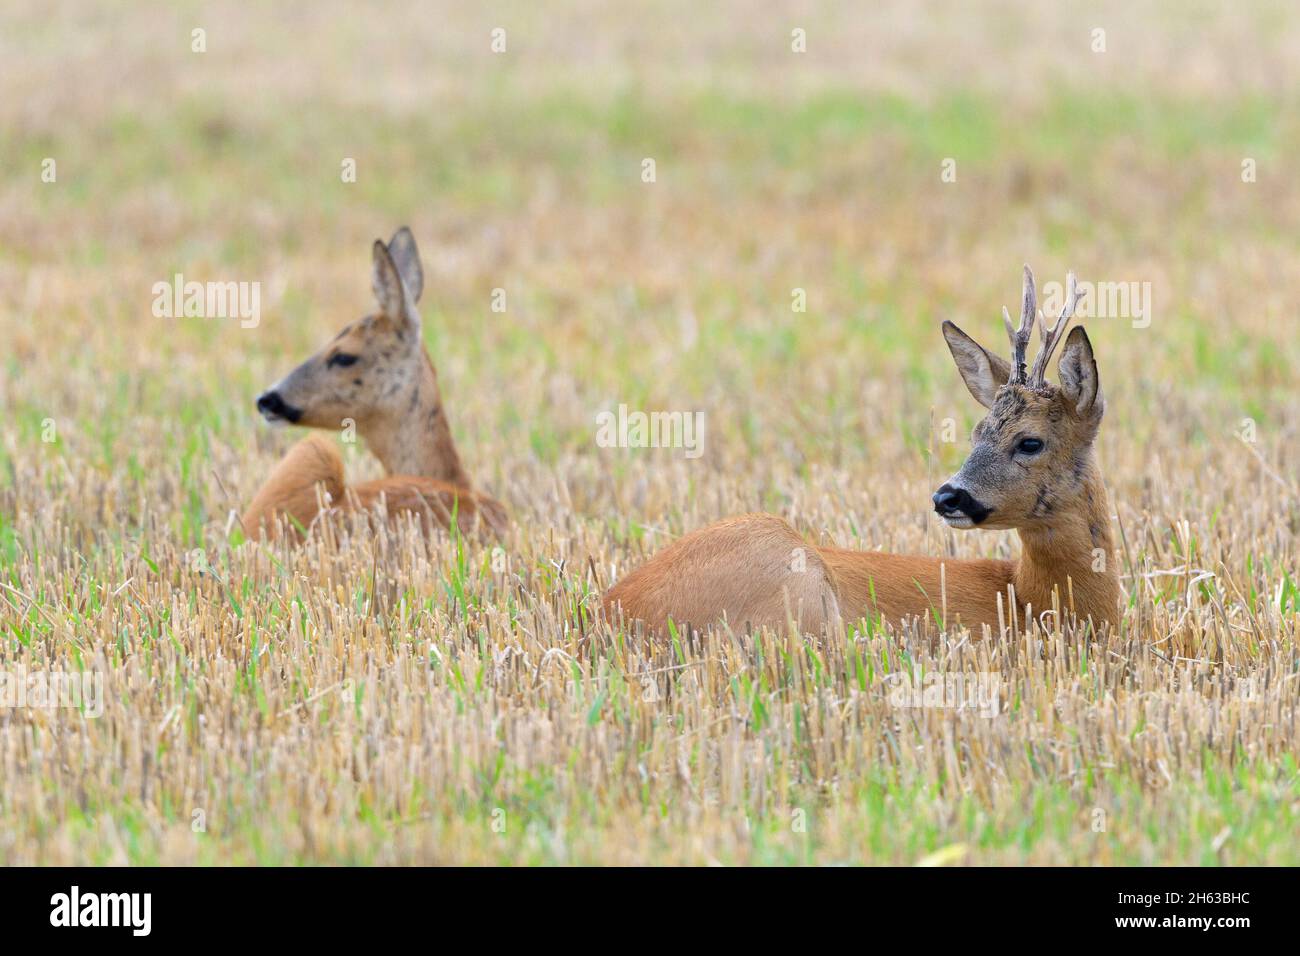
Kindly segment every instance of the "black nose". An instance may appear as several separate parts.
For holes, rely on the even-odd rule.
[[[283,400],[277,391],[269,391],[259,396],[256,402],[258,410],[264,414],[283,415],[284,404]]]
[[[301,416],[301,411],[287,404],[276,390],[272,390],[262,394],[256,401],[257,410],[270,421],[280,418],[287,419],[292,422],[296,422]]]
[[[970,493],[963,489],[954,488],[946,482],[933,496],[935,512],[943,516],[952,516],[958,514],[965,514],[976,524],[982,523],[993,511],[973,497]]]
[[[965,491],[954,489],[950,484],[944,483],[933,496],[935,511],[940,514],[949,514],[959,511],[964,497],[970,497]]]

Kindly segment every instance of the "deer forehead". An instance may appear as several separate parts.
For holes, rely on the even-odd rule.
[[[1001,390],[988,414],[975,430],[976,440],[994,441],[1001,439],[1009,439],[1022,432],[1036,432],[1035,437],[1059,430],[1065,422],[1067,410],[1056,389],[1045,391],[1014,386],[1006,386]]]
[[[397,330],[381,315],[370,315],[345,326],[335,337],[328,348],[330,352],[339,351],[343,352],[360,353],[393,347],[402,339]]]

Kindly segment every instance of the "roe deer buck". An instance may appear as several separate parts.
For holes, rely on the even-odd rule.
[[[266,420],[340,431],[350,418],[389,477],[345,488],[342,457],[331,441],[312,435],[290,450],[257,493],[241,521],[247,534],[275,536],[284,516],[306,529],[317,516],[320,491],[337,507],[368,509],[383,498],[391,516],[408,511],[428,517],[446,529],[455,513],[458,530],[500,536],[507,522],[506,510],[493,498],[474,490],[455,447],[443,407],[435,369],[424,346],[417,307],[424,281],[417,248],[409,229],[401,227],[387,246],[378,239],[373,246],[372,284],[379,310],[345,327],[333,340],[259,397],[256,406]]]
[[[1120,584],[1113,560],[1108,499],[1092,447],[1104,409],[1091,343],[1082,327],[1075,327],[1066,340],[1058,367],[1059,387],[1044,380],[1048,365],[1080,298],[1071,273],[1065,305],[1055,325],[1049,328],[1037,308],[1032,272],[1025,266],[1020,328],[1013,328],[1004,308],[1003,317],[1013,350],[1010,364],[982,347],[949,321],[943,322],[943,335],[970,393],[990,411],[972,432],[973,449],[962,468],[933,494],[934,510],[953,528],[1017,529],[1023,546],[1020,560],[961,560],[811,546],[784,520],[764,513],[729,518],[683,536],[612,586],[601,599],[608,615],[644,622],[653,632],[662,632],[669,617],[677,624],[700,627],[725,618],[734,626],[781,627],[792,618],[802,630],[814,632],[842,615],[850,621],[874,614],[896,623],[919,616],[945,613],[944,626],[960,621],[978,638],[987,623],[992,629],[1053,608],[1053,590],[1058,593],[1063,614],[1098,627],[1117,623]],[[1025,352],[1037,317],[1043,342],[1031,371],[1026,375]]]

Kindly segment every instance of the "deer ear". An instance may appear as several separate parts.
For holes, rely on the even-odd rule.
[[[1093,351],[1090,341],[1082,326],[1077,326],[1072,329],[1067,338],[1059,361],[1058,372],[1061,388],[1068,401],[1074,404],[1076,412],[1080,417],[1088,417],[1103,408],[1097,369]]]
[[[409,227],[403,226],[394,234],[387,247],[410,296],[413,302],[418,303],[421,297],[424,282],[417,246]]]
[[[1008,362],[985,349],[950,321],[944,321],[942,331],[961,376],[974,398],[986,407],[992,407],[998,389],[1005,385],[1010,377],[1010,366]]]
[[[393,257],[382,241],[376,240],[373,247],[372,287],[381,312],[401,329],[419,329],[419,317]]]

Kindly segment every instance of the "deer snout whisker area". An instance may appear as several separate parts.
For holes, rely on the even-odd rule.
[[[949,483],[944,483],[933,496],[934,509],[947,523],[955,527],[970,527],[985,520],[992,510],[983,505],[964,489],[954,487]]]
[[[268,422],[287,421],[291,423],[297,423],[302,417],[302,410],[286,403],[278,391],[270,390],[258,397],[256,404],[257,409]]]

